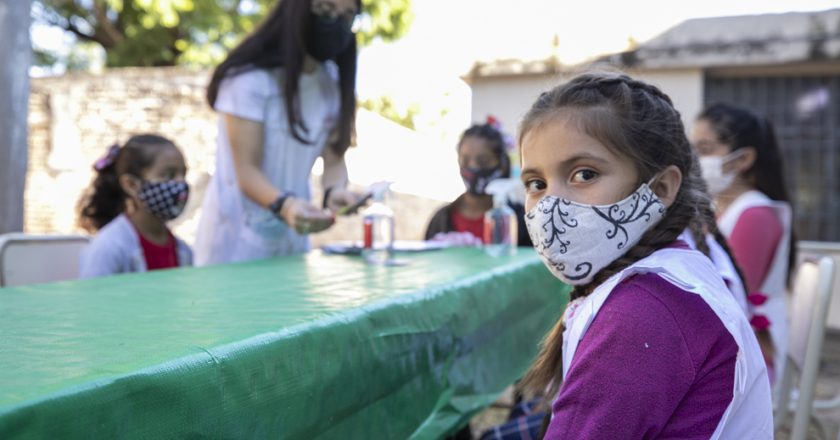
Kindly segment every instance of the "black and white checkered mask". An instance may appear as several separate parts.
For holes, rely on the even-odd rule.
[[[171,220],[179,216],[183,211],[189,195],[189,186],[185,180],[172,180],[163,182],[144,182],[139,192],[138,197],[140,201],[144,203],[155,216],[165,221]]]

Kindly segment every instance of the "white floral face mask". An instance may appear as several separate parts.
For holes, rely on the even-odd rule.
[[[646,182],[632,194],[619,202],[608,205],[585,205],[554,196],[545,196],[525,215],[525,222],[534,246],[548,268],[553,274],[568,284],[581,285],[589,283],[599,271],[623,255],[638,242],[646,231],[661,220],[665,213],[665,207]]]

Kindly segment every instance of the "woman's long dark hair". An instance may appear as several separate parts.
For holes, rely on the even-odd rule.
[[[277,5],[259,27],[243,40],[214,71],[207,92],[207,100],[212,108],[215,104],[221,83],[225,78],[258,68],[269,69],[283,67],[281,84],[289,128],[294,138],[303,143],[310,144],[311,140],[307,138],[308,129],[301,115],[299,95],[299,80],[303,67],[307,37],[310,24],[311,0],[279,0]],[[354,130],[356,107],[356,98],[355,94],[357,63],[357,45],[354,37],[347,48],[334,59],[339,71],[340,105],[340,114],[337,130],[337,136],[330,147],[341,157],[350,145]],[[357,0],[357,6],[361,9],[361,1]]]
[[[769,120],[745,108],[726,103],[716,103],[706,107],[696,119],[708,122],[712,127],[719,142],[730,147],[732,151],[751,146],[756,152],[756,158],[751,168],[742,174],[753,186],[772,200],[788,202],[792,206],[792,202],[786,187],[781,154],[773,125]],[[796,260],[796,237],[791,226],[789,245],[787,282],[790,286],[791,276]]]
[[[106,156],[98,161],[95,167],[97,174],[90,188],[80,202],[80,226],[90,232],[96,232],[125,211],[127,195],[120,184],[119,180],[122,175],[129,174],[142,178],[144,171],[153,165],[156,156],[162,148],[177,148],[171,140],[155,134],[142,134],[131,137],[123,146],[115,145],[111,146]]]

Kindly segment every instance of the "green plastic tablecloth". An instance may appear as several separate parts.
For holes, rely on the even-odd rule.
[[[124,275],[91,280],[0,289],[0,439],[92,438],[325,438],[362,439],[439,438],[461,426],[527,370],[541,338],[563,311],[569,289],[550,275],[532,250],[520,250],[515,257],[492,258],[475,249],[452,249],[406,256],[411,264],[400,267],[367,266],[357,257],[323,255],[319,253],[241,264]]]

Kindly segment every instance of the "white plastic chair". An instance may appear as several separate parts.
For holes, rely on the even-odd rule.
[[[840,403],[840,399],[836,398],[830,401],[814,401],[814,396],[822,351],[829,306],[831,299],[835,268],[834,262],[831,258],[806,255],[797,268],[789,312],[791,320],[789,332],[789,346],[783,374],[779,384],[774,422],[776,431],[781,427],[789,411],[794,410],[794,418],[790,436],[790,440],[805,440],[813,408],[827,408]],[[795,376],[798,376],[798,385],[794,388]],[[796,394],[795,402],[791,402],[791,394]]]
[[[0,287],[13,286],[69,280],[78,278],[79,272],[79,256],[82,249],[87,245],[89,238],[82,235],[37,235],[20,233],[0,234]]]

